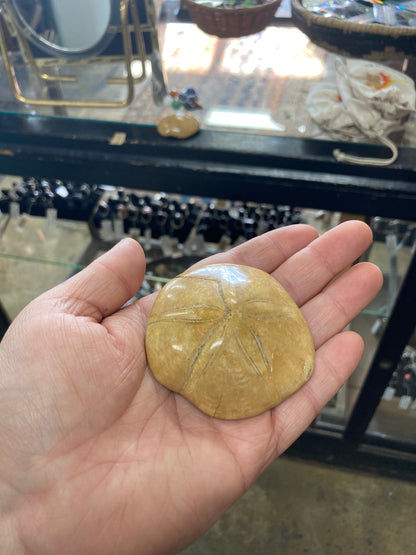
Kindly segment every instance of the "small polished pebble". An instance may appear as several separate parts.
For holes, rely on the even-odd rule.
[[[200,129],[200,123],[197,118],[189,114],[179,115],[181,114],[172,114],[162,118],[158,123],[157,130],[159,134],[165,137],[171,137],[181,139],[189,138],[197,133]]]
[[[299,308],[282,286],[270,275],[258,269],[239,265],[215,264],[186,271],[169,282],[160,292],[153,306],[146,333],[146,351],[149,365],[156,380],[169,389],[184,396],[203,412],[211,416],[223,419],[241,419],[257,415],[277,405],[301,387],[310,378],[314,364],[314,345],[308,326]]]
[[[179,110],[183,105],[182,101],[178,98],[174,98],[171,103],[171,107],[175,110]]]
[[[190,110],[197,109],[201,109],[202,107],[199,102],[198,96],[194,88],[188,87],[187,89],[183,89],[180,93],[179,97],[183,104],[185,108]]]

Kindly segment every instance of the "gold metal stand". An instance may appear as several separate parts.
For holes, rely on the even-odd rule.
[[[156,16],[152,0],[146,0],[145,4],[147,19],[147,23],[143,25],[140,21],[136,0],[120,0],[120,30],[122,35],[123,49],[123,54],[115,56],[96,56],[74,61],[62,58],[53,58],[35,59],[30,44],[20,29],[13,11],[7,3],[0,3],[0,47],[10,88],[14,96],[18,101],[26,104],[38,106],[69,107],[118,108],[126,106],[132,102],[134,95],[134,84],[146,79],[146,54],[143,33],[148,33],[150,39],[152,52],[149,57],[156,56],[160,62],[159,46],[156,25]],[[76,63],[80,65],[91,64],[121,62],[125,71],[126,77],[118,78],[108,78],[107,82],[111,84],[127,85],[127,94],[122,100],[114,101],[50,99],[38,98],[31,98],[24,95],[17,79],[14,65],[6,44],[6,25],[8,31],[16,40],[24,62],[29,70],[33,71],[38,79],[48,82],[77,83],[77,76],[71,76],[53,75],[48,72],[50,65],[69,66]],[[155,96],[155,89],[165,88],[165,80],[162,67],[153,67],[152,61],[152,82]],[[132,71],[132,61],[141,63],[141,73],[139,77],[134,77]],[[135,34],[136,52],[133,52],[131,33]],[[132,23],[129,25],[129,16]]]

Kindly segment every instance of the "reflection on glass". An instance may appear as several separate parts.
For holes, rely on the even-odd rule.
[[[369,427],[369,432],[379,434],[395,439],[399,439],[416,442],[416,333],[414,333],[410,343],[405,349],[389,383]]]
[[[210,68],[211,68],[215,61],[216,45],[220,39],[216,37],[203,33],[195,26],[184,23],[169,23],[166,28],[162,55],[166,71],[171,72],[178,71],[182,73],[191,72],[195,74],[202,74]]]
[[[416,27],[416,0],[404,0],[400,3],[394,0],[331,0],[327,1],[321,0],[303,0],[302,5],[313,13],[323,17],[333,17],[349,21],[349,22],[365,24],[376,23],[390,26],[409,27]]]
[[[283,77],[290,76],[313,78],[322,76],[324,72],[324,65],[314,52],[308,49],[308,37],[296,28],[286,28],[268,27],[261,36],[255,35],[245,38],[244,43],[238,39],[229,40],[223,52],[220,64],[220,72],[238,75],[254,75],[263,76],[270,73],[274,75]]]
[[[266,130],[284,132],[284,126],[273,120],[270,114],[265,111],[259,110],[252,108],[241,108],[223,107],[219,106],[208,110],[203,122],[208,126],[215,127],[238,129],[242,128],[247,129],[262,130]]]
[[[119,10],[119,3],[115,0],[73,0],[66,2],[59,0],[11,0],[17,22],[22,32],[35,44],[40,48],[50,54],[79,53],[97,47],[97,53],[103,46],[102,42],[108,34],[110,23],[116,23]]]
[[[318,418],[317,424],[339,424],[343,426],[347,423],[351,412],[361,392],[397,295],[402,281],[407,272],[416,239],[416,223],[376,217],[371,220],[374,241],[368,254],[368,260],[376,265],[382,270],[384,278],[382,290],[368,307],[350,324],[349,329],[360,334],[364,340],[365,348],[363,356],[357,368],[339,394],[335,397]],[[390,383],[369,427],[369,432],[410,440],[416,440],[416,333],[415,333]]]

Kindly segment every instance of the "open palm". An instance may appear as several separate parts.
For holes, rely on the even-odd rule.
[[[0,504],[0,524],[3,514],[8,539],[1,553],[62,554],[102,554],[175,553],[199,537],[250,486],[260,473],[301,434],[356,367],[364,348],[360,336],[342,330],[373,298],[381,286],[381,272],[368,262],[354,265],[331,284],[332,278],[352,263],[372,243],[370,228],[359,222],[347,222],[320,237],[310,226],[298,225],[270,232],[228,252],[211,257],[208,262],[225,262],[255,266],[274,275],[299,305],[311,329],[316,349],[316,368],[309,382],[281,405],[257,417],[236,421],[224,421],[206,416],[179,395],[169,391],[156,382],[146,364],[144,342],[147,320],[155,296],[150,296],[121,308],[139,288],[145,271],[144,256],[137,242],[127,239],[71,279],[36,299],[18,316],[0,345]]]

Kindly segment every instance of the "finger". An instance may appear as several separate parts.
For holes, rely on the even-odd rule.
[[[295,253],[306,246],[318,236],[318,232],[312,226],[301,224],[297,224],[277,229],[276,229],[254,238],[228,251],[208,257],[193,265],[192,269],[210,264],[237,264],[250,266],[259,268],[268,273],[272,272],[281,264]],[[138,311],[136,317],[141,321],[143,313],[148,317],[157,294],[153,294],[140,299],[136,304],[140,311]]]
[[[309,244],[278,267],[273,275],[289,293],[295,301],[300,306],[319,292],[339,273],[355,261],[370,245],[372,241],[372,233],[370,229],[365,223],[358,221],[350,221],[339,225]]]
[[[67,313],[91,318],[99,322],[105,317],[113,313],[134,296],[140,287],[143,280],[145,269],[145,259],[143,251],[138,242],[131,239],[124,239],[109,251],[94,261],[86,268],[65,282],[56,287],[46,294],[50,298],[57,300],[59,304],[58,308]]]
[[[374,298],[380,290],[383,282],[382,274],[378,267],[369,263],[359,263],[351,268],[315,297],[306,303],[301,310],[307,321],[311,331],[316,349],[331,337],[344,329]]]
[[[225,252],[213,255],[192,266],[197,267],[209,264],[218,264],[222,263],[246,265],[258,268],[268,273],[272,272],[281,264],[299,250],[304,248],[319,236],[317,230],[311,226],[303,224],[295,224],[267,232]]]
[[[354,332],[347,331],[335,336],[322,346],[316,353],[316,367],[309,381],[298,391],[278,406],[272,410],[272,417],[274,421],[276,446],[273,457],[277,457],[287,449],[303,432],[312,422],[328,402],[332,399],[356,368],[363,353],[364,347],[362,338]]]

